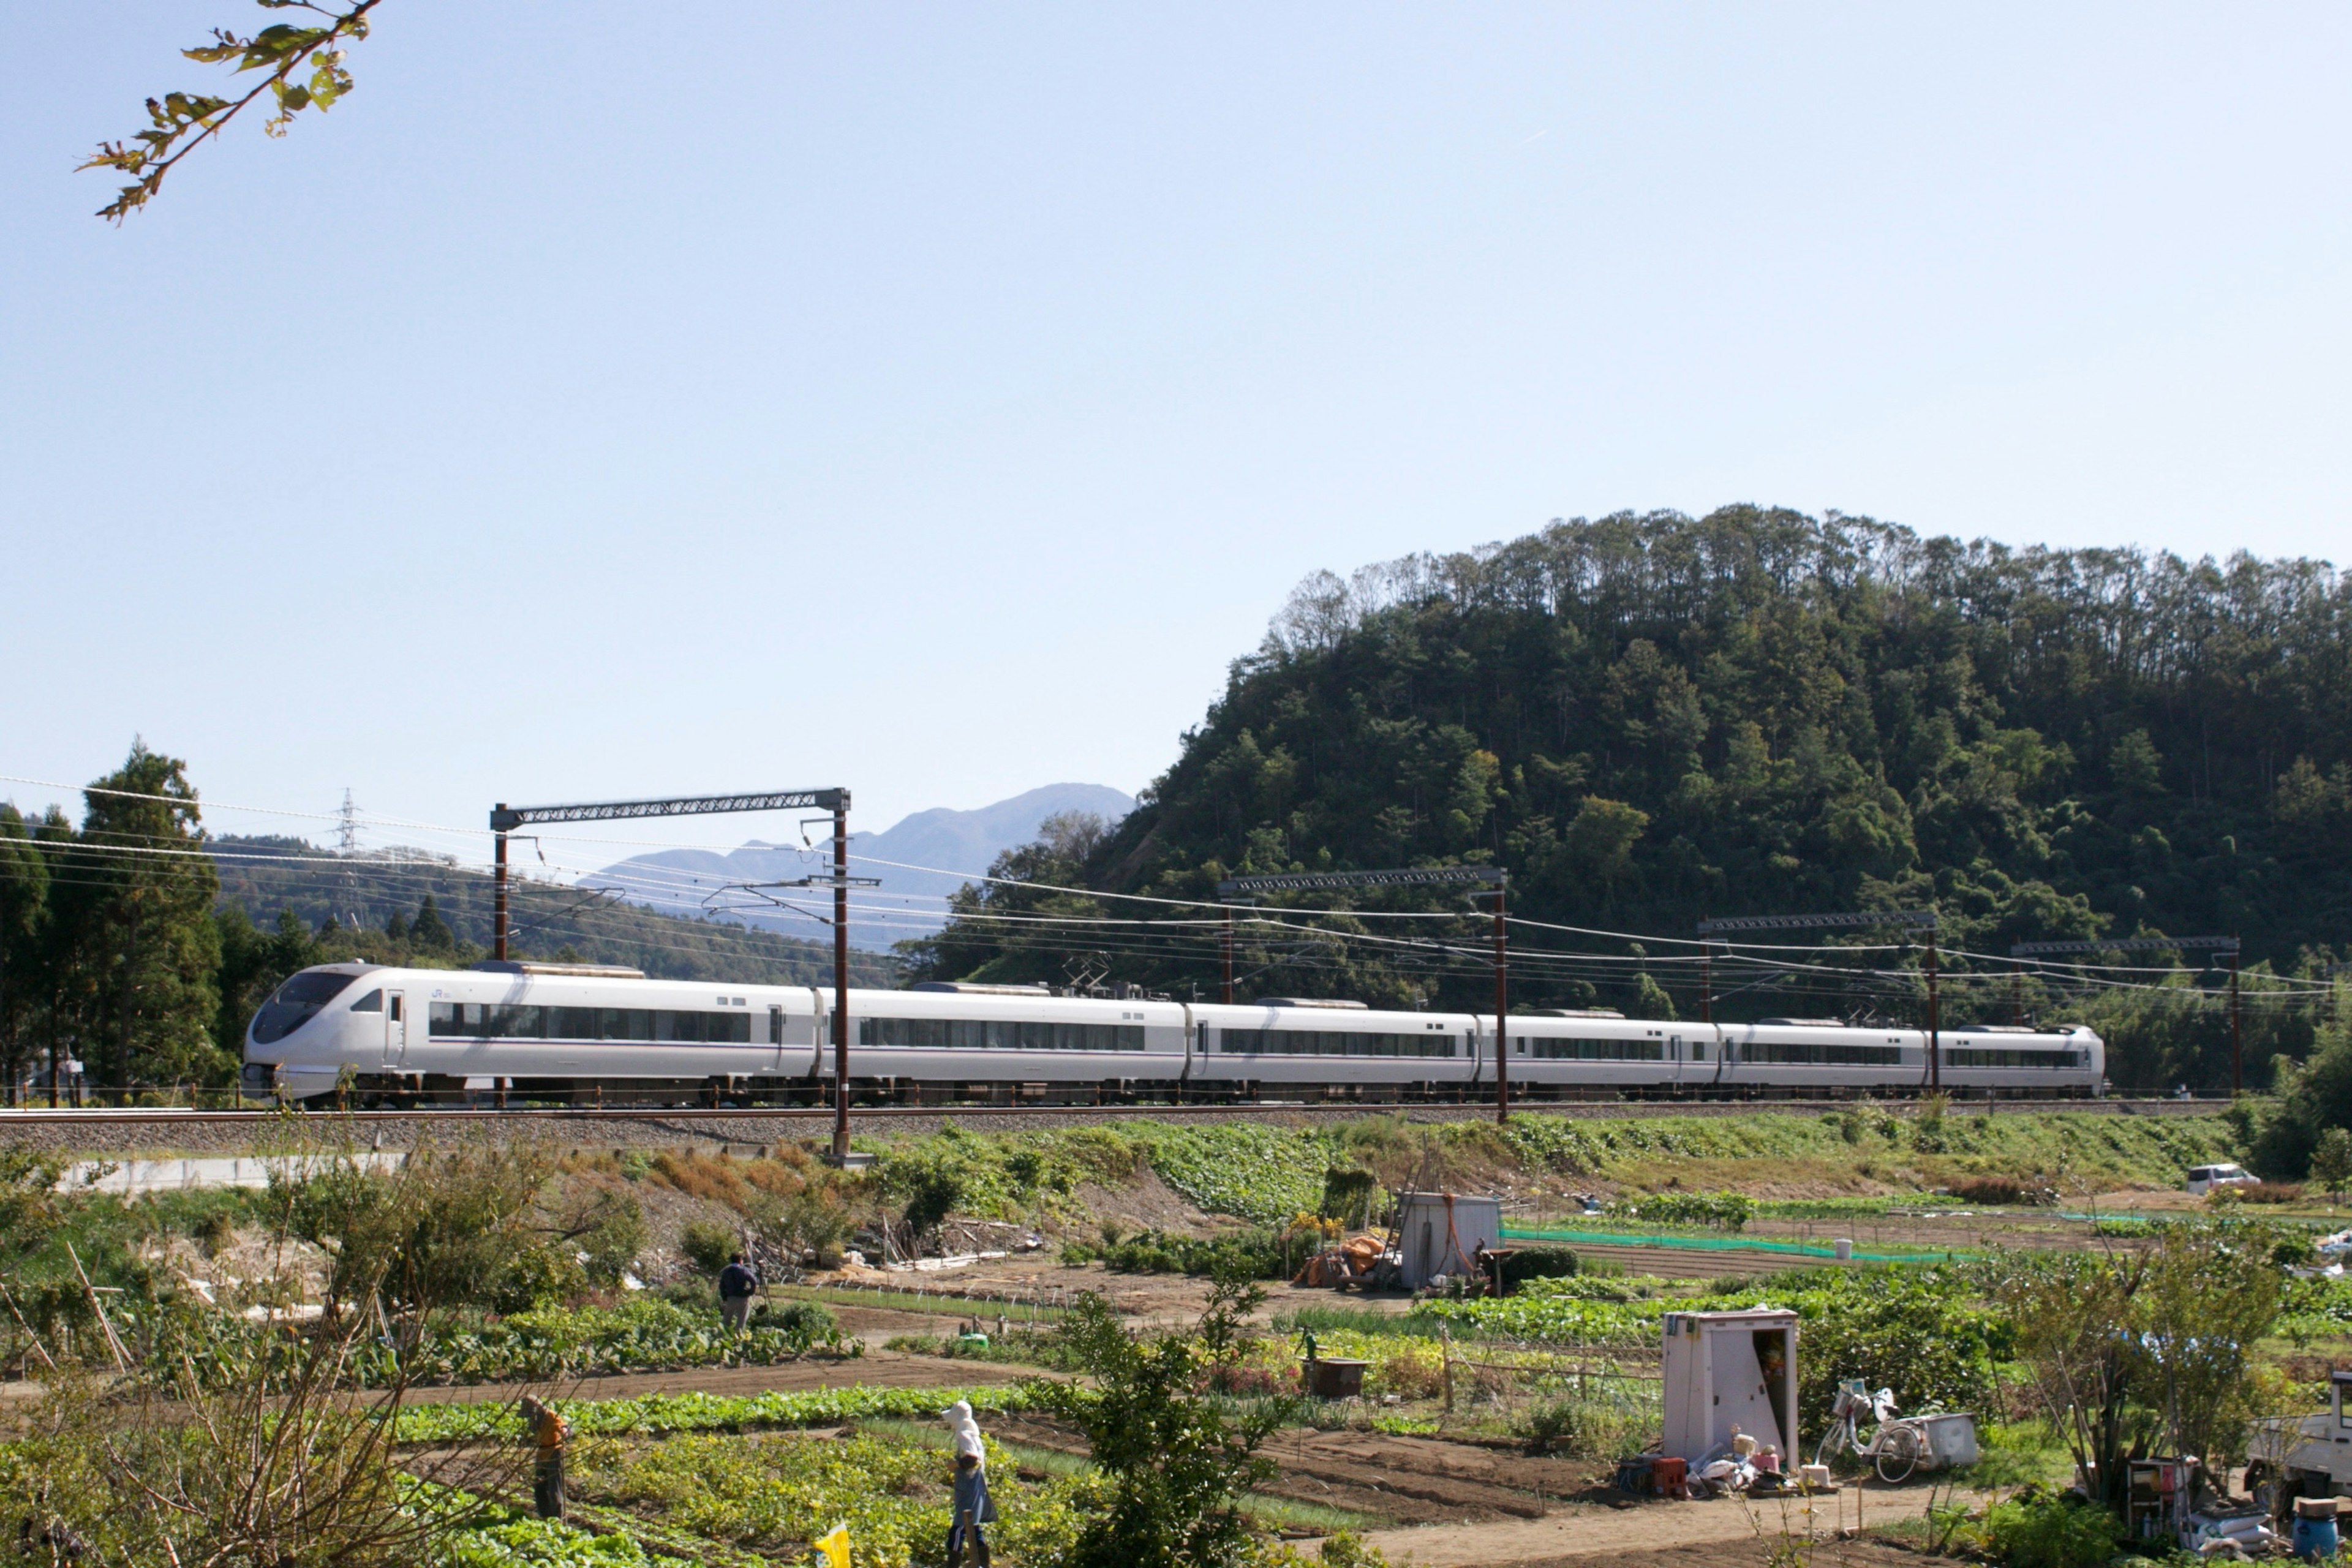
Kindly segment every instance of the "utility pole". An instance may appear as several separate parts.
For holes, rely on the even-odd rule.
[[[2240,953],[2235,936],[2230,951],[2231,1020],[2231,1032],[2233,1096],[2243,1092],[2242,1069],[2242,1045],[2240,982]]]
[[[848,898],[852,886],[879,887],[879,879],[849,876],[847,816],[852,796],[846,788],[801,793],[786,804],[813,805],[830,810],[832,817],[832,863],[829,874],[810,876],[788,882],[730,884],[731,888],[806,913],[812,912],[768,896],[767,889],[830,887],[833,893],[832,924],[834,935],[834,1005],[830,1012],[835,1055],[835,1128],[827,1163],[845,1169],[870,1163],[871,1156],[853,1155],[850,1147],[850,1093],[849,1050],[852,1029],[849,1001]]]
[[[1928,1013],[1928,1053],[1929,1084],[1932,1092],[1940,1089],[1939,1008],[1937,981],[1937,947],[1935,936],[1931,931],[1926,958]]]
[[[1507,1121],[1509,1110],[1507,1071],[1507,962],[1506,929],[1507,872],[1496,883],[1494,891],[1493,931],[1496,1029],[1496,1120],[1498,1126]]]
[[[1222,974],[1221,1000],[1223,1005],[1230,1005],[1234,1003],[1234,919],[1233,908],[1229,904],[1224,908],[1221,943]]]
[[[1702,1014],[1703,1023],[1711,1027],[1713,1023],[1712,1013],[1711,943],[1703,940],[1701,943],[1702,974]]]
[[[849,1042],[847,909],[848,888],[846,817],[850,798],[848,790],[834,791],[835,963],[835,1000],[833,1021],[835,1047],[835,1114],[831,1163],[846,1168],[850,1159],[848,1046]]]
[[[494,808],[491,818],[494,834],[494,960],[500,962],[508,960],[509,902],[509,861],[508,829],[500,825],[502,820],[513,815],[505,803],[499,803]]]

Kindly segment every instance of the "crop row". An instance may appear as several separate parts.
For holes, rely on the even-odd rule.
[[[1031,1404],[1020,1384],[969,1388],[849,1387],[740,1395],[694,1393],[646,1395],[630,1399],[554,1401],[575,1432],[589,1436],[652,1436],[683,1433],[812,1427],[872,1418],[929,1420],[958,1399],[967,1400],[980,1415],[1014,1414]],[[396,1431],[400,1441],[416,1443],[521,1437],[522,1421],[511,1405],[486,1403],[411,1405],[400,1411]]]

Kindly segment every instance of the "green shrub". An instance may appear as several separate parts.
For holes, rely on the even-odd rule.
[[[1663,1193],[1614,1201],[1606,1207],[1612,1217],[1637,1219],[1657,1224],[1697,1226],[1736,1232],[1743,1230],[1753,1211],[1752,1201],[1742,1194]]]
[[[560,1306],[583,1293],[590,1281],[575,1257],[553,1246],[523,1247],[514,1253],[492,1281],[488,1304],[497,1311],[511,1313]]]
[[[681,1238],[681,1249],[690,1263],[703,1272],[715,1275],[726,1266],[731,1257],[741,1250],[739,1237],[730,1226],[711,1222],[695,1221],[686,1225]]]
[[[2047,1205],[2055,1202],[2058,1194],[2055,1188],[2038,1183],[2030,1183],[2005,1176],[1979,1176],[1954,1183],[1948,1190],[1948,1196],[1962,1203],[1983,1205]]]
[[[1570,1278],[1580,1273],[1580,1258],[1572,1249],[1563,1247],[1538,1247],[1514,1249],[1500,1258],[1499,1270],[1504,1289],[1507,1291],[1529,1280]]]
[[[1205,1277],[1225,1269],[1241,1269],[1253,1279],[1286,1279],[1288,1260],[1281,1238],[1271,1231],[1254,1231],[1223,1237],[1200,1239],[1148,1230],[1101,1250],[1098,1255],[1113,1271],[1140,1273],[1181,1273]]]
[[[764,1305],[752,1321],[755,1328],[772,1329],[809,1344],[830,1343],[838,1338],[837,1319],[827,1307],[818,1302],[794,1300],[779,1306]]]
[[[1993,1505],[1975,1532],[1986,1555],[2008,1568],[2104,1568],[2123,1544],[2120,1522],[2105,1509],[2045,1493],[2028,1492],[2011,1501]]]

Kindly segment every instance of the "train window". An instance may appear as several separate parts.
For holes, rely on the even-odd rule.
[[[1696,1062],[1708,1060],[1708,1046],[1706,1042],[1695,1041],[1690,1044],[1690,1059]]]
[[[389,1013],[390,1021],[398,1022],[402,1021],[404,1016],[403,1008],[404,998],[400,994],[394,994],[390,999]]]
[[[593,1040],[600,1037],[600,1009],[580,1007],[559,1007],[551,1009],[548,1037],[570,1040]]]
[[[1347,1031],[1321,1031],[1278,1029],[1221,1029],[1218,1047],[1223,1053],[1359,1057],[1419,1057],[1451,1058],[1457,1055],[1457,1041],[1453,1035],[1411,1035]]]
[[[305,970],[289,978],[258,1011],[251,1026],[253,1041],[266,1045],[283,1038],[317,1015],[324,1005],[353,983],[354,976],[342,973]]]
[[[1800,1042],[1749,1042],[1741,1047],[1741,1060],[1750,1063],[1811,1065],[1899,1065],[1901,1054],[1898,1047]]]
[[[448,1003],[436,1001],[430,1004],[428,1013],[428,1034],[436,1037],[495,1039],[535,1039],[546,1037],[546,1009],[539,1006]]]
[[[598,1037],[607,1040],[650,1042],[654,1038],[653,1012],[649,1009],[625,1009],[606,1008],[598,1010]]]
[[[1135,1025],[1069,1024],[1019,1020],[964,1020],[873,1016],[856,1019],[858,1045],[940,1049],[983,1049],[1139,1051],[1145,1049],[1144,1028]]]
[[[352,1004],[350,1010],[353,1012],[382,1012],[383,1007],[383,992],[379,989],[371,991]]]
[[[1535,1041],[1534,1055],[1550,1059],[1595,1060],[1664,1060],[1664,1042],[1655,1038],[1577,1039],[1548,1038]]]
[[[2086,1066],[2085,1053],[2077,1050],[1958,1048],[1947,1047],[1942,1053],[1945,1065],[1957,1068],[2079,1068]]]

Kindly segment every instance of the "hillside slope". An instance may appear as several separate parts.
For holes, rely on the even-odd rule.
[[[1705,916],[1937,905],[1946,949],[2002,955],[2013,941],[2136,932],[2243,932],[2250,963],[2305,963],[2352,934],[2347,794],[2352,780],[2352,590],[2324,563],[2235,558],[2220,564],[2117,550],[2052,551],[1929,538],[1859,519],[1733,508],[1696,521],[1673,512],[1569,522],[1470,555],[1420,557],[1305,584],[1134,814],[1077,863],[1036,877],[1112,890],[1206,897],[1232,871],[1492,860],[1512,868],[1514,913],[1563,925],[1686,937]],[[1297,938],[1248,951],[1255,988],[1470,1005],[1489,984],[1474,963]],[[1524,965],[1514,993],[1531,1005],[1604,1001],[1696,1012],[1696,973],[1652,962],[1655,975]],[[1106,947],[1109,973],[1181,992],[1214,983],[1213,946],[1170,940]],[[1017,934],[970,924],[919,954],[931,973],[1045,971]],[[1847,1011],[1872,997],[1812,980],[1727,1002],[1727,1012]],[[1964,1016],[2005,1009],[2006,984],[1969,986],[1966,958],[1946,1000]],[[1370,908],[1439,908],[1418,891],[1368,901]],[[1001,910],[1046,905],[1015,889],[991,897]]]

